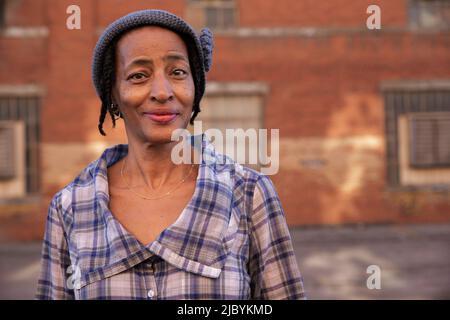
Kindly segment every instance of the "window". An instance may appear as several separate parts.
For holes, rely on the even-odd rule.
[[[14,147],[16,138],[14,124],[9,122],[4,121],[0,121],[0,179],[3,180],[13,178],[16,176],[16,172],[15,151]]]
[[[19,198],[25,196],[26,192],[25,166],[24,133],[24,125],[23,121],[0,121],[0,197],[4,199],[7,198]]]
[[[410,81],[388,82],[382,85],[385,102],[385,124],[387,167],[387,182],[390,187],[444,186],[450,186],[450,81]]]
[[[410,115],[410,162],[412,166],[420,168],[435,167],[450,167],[450,112],[445,113],[433,112],[422,112],[420,113],[415,113]]]
[[[234,0],[189,0],[187,8],[187,20],[196,28],[201,28],[205,26],[215,30],[224,30],[236,27],[236,6]]]
[[[422,28],[439,29],[443,29],[450,28],[450,0],[410,0],[409,5],[409,13],[410,25],[414,27]]]
[[[6,0],[0,0],[0,28],[3,28],[5,26],[6,14]]]
[[[36,194],[39,192],[40,180],[39,169],[39,152],[40,130],[39,124],[40,114],[39,98],[30,96],[10,96],[0,95],[0,137],[0,171],[0,175],[4,177],[0,179],[0,198],[8,197],[4,190],[12,190],[10,184],[14,181],[15,189],[19,190],[20,183],[16,179],[23,179],[23,192],[16,192],[8,191],[10,196],[18,197]],[[21,170],[22,162],[23,157],[23,174]],[[10,161],[14,161],[13,166]]]
[[[263,128],[263,122],[264,100],[267,88],[263,84],[245,83],[208,83],[205,97],[202,100],[201,111],[195,121],[201,120],[202,133],[209,129],[218,129],[224,138],[223,145],[216,144],[213,140],[213,144],[218,151],[227,155],[242,164],[251,167],[255,169],[259,169],[258,147],[256,144],[250,144],[248,139],[253,132],[260,132],[257,130]],[[226,129],[242,129],[246,136],[245,140],[235,139],[236,140],[227,139],[226,134]],[[245,155],[244,162],[236,158],[238,151],[241,156]],[[256,156],[256,163],[252,163],[251,155]],[[190,126],[191,133],[195,133],[194,128]],[[253,128],[254,130],[246,131]]]

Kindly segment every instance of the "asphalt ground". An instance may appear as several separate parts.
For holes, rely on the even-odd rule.
[[[450,224],[435,225],[383,225],[292,228],[291,234],[300,270],[303,276],[308,299],[450,299]],[[33,299],[39,272],[41,243],[37,242],[0,244],[0,299]],[[379,287],[372,288],[376,283]],[[371,270],[377,270],[374,275]]]

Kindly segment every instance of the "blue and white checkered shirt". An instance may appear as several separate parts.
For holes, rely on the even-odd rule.
[[[109,200],[107,168],[128,154],[128,144],[119,144],[105,150],[100,158],[90,164],[74,180],[55,195],[50,204],[42,253],[42,263],[36,298],[41,299],[305,299],[303,281],[299,271],[290,236],[281,204],[271,180],[263,174],[230,161],[227,157],[216,152],[206,136],[202,134],[201,143],[203,155],[218,161],[204,161],[200,164],[193,197],[175,222],[164,230],[154,241],[144,246],[117,221],[109,209]]]

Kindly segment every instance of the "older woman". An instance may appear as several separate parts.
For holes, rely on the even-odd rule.
[[[213,43],[209,29],[203,29],[199,38],[187,23],[177,16],[162,10],[145,10],[132,13],[113,22],[100,37],[94,52],[93,69],[94,84],[102,102],[99,129],[104,136],[103,125],[106,114],[110,113],[114,125],[118,117],[124,120],[128,144],[119,144],[105,150],[100,158],[88,165],[74,180],[55,195],[50,204],[42,255],[42,268],[37,291],[37,299],[304,299],[303,285],[280,201],[269,178],[253,170],[229,161],[221,161],[226,157],[216,152],[204,134],[199,137],[201,149],[192,146],[192,154],[200,154],[219,161],[175,164],[170,154],[176,142],[171,140],[174,130],[186,128],[200,110],[199,105],[205,89],[205,73],[210,69]]]

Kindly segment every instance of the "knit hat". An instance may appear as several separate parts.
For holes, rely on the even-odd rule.
[[[205,73],[209,71],[212,63],[213,37],[211,31],[207,28],[203,28],[199,37],[190,25],[179,17],[173,14],[163,10],[143,10],[130,13],[120,18],[112,23],[104,30],[97,43],[94,52],[92,66],[92,75],[94,86],[99,97],[103,99],[104,95],[105,85],[102,80],[104,58],[109,46],[115,42],[126,32],[141,26],[154,25],[166,28],[178,34],[184,41],[188,50],[189,59],[193,76],[195,87],[195,94],[193,110],[200,110],[199,104],[205,90],[205,86],[206,78]]]

